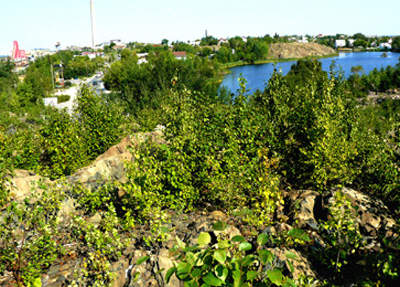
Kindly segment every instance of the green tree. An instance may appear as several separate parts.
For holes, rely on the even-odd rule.
[[[373,71],[370,72],[368,76],[368,80],[369,88],[370,90],[375,91],[376,95],[378,94],[380,87],[381,79],[381,75],[376,67],[375,69],[374,67]]]
[[[392,47],[393,51],[399,52],[400,50],[400,36],[396,36],[398,37],[394,37],[392,40]]]
[[[122,112],[114,105],[110,105],[108,104],[86,86],[85,86],[80,89],[80,94],[77,99],[77,104],[76,111],[80,129],[87,148],[87,157],[91,160],[103,153],[120,139],[123,134],[122,129]]]
[[[64,175],[69,175],[74,172],[86,162],[86,146],[81,135],[81,131],[78,126],[77,122],[72,120],[66,110],[61,110],[61,111],[54,109],[51,114],[47,115],[47,120],[40,130],[41,141],[41,145],[44,151],[40,160],[42,171],[44,174],[52,178],[58,178]]]
[[[0,93],[4,91],[9,91],[15,88],[16,85],[18,80],[17,76],[13,73],[14,65],[8,58],[6,61],[0,60]]]
[[[368,44],[368,42],[366,40],[362,39],[357,39],[356,41],[355,39],[354,46],[355,47],[361,47],[366,48]]]

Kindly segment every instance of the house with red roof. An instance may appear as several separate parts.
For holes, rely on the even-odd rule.
[[[181,51],[179,52],[171,52],[174,54],[175,58],[181,60],[185,60],[187,57],[187,55],[185,51]]]

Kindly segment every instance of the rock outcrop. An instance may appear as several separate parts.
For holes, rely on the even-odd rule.
[[[158,143],[164,143],[162,136],[162,132],[158,131],[143,133],[139,133],[132,136],[128,136],[125,138],[118,144],[108,149],[105,153],[101,155],[89,166],[83,168],[74,173],[73,175],[67,178],[68,183],[73,184],[79,183],[90,188],[94,188],[98,186],[101,181],[118,181],[122,182],[126,181],[124,163],[132,160],[132,156],[131,149],[137,148],[143,142],[149,139]]]
[[[149,139],[158,143],[165,143],[162,137],[162,131],[153,131],[155,132],[141,133],[125,137],[121,142],[107,150],[104,154],[100,155],[92,164],[76,171],[73,175],[67,177],[67,184],[73,185],[79,183],[90,188],[96,188],[101,182],[110,181],[118,181],[122,182],[126,179],[125,174],[124,162],[132,160],[132,155],[130,149],[135,149],[143,142]],[[8,186],[13,200],[22,200],[28,197],[33,193],[41,192],[41,184],[48,185],[57,185],[57,181],[53,181],[38,175],[31,171],[23,170],[15,170]]]
[[[294,270],[292,274],[294,279],[302,275],[318,278],[318,267],[309,257],[309,251],[314,250],[323,253],[327,246],[321,225],[332,217],[331,213],[336,203],[338,193],[343,194],[350,203],[350,213],[355,223],[355,227],[360,233],[365,244],[363,252],[380,252],[380,246],[383,239],[398,239],[399,227],[390,211],[383,202],[360,192],[347,188],[343,188],[328,191],[322,194],[309,190],[301,190],[285,192],[284,205],[278,211],[276,217],[280,222],[268,227],[261,226],[257,231],[254,226],[248,226],[240,219],[221,211],[195,211],[184,215],[167,211],[171,219],[163,226],[169,230],[163,241],[148,245],[145,238],[152,235],[151,226],[137,226],[130,234],[120,234],[125,239],[129,238],[132,243],[122,252],[122,256],[116,261],[112,261],[110,269],[115,275],[113,287],[164,286],[182,286],[174,275],[168,285],[164,280],[166,271],[177,263],[169,254],[175,243],[175,237],[193,246],[201,232],[209,232],[213,239],[222,235],[228,239],[240,234],[254,242],[254,235],[263,232],[271,238],[279,238],[279,240],[270,240],[265,247],[276,256],[275,263],[283,268],[289,269],[285,255],[288,251],[298,259],[292,262]],[[149,138],[160,143],[164,143],[161,132],[154,132],[127,137],[95,160],[92,165],[81,169],[66,179],[70,185],[81,184],[95,190],[105,181],[119,181],[123,183],[126,178],[124,162],[133,160],[130,149],[138,148],[140,143]],[[64,245],[65,255],[55,261],[41,278],[43,287],[57,287],[66,286],[76,279],[76,269],[84,261],[75,244]],[[43,178],[30,172],[18,170],[12,179],[14,200],[21,200],[30,194],[32,190],[38,187],[36,181]],[[291,229],[300,228],[305,231],[311,240],[307,246],[299,245],[284,246],[280,244]],[[63,203],[57,215],[62,218],[76,212],[77,202],[72,198],[67,198]],[[100,213],[93,213],[85,219],[95,227],[100,224],[102,217]],[[211,226],[217,221],[226,222],[227,228],[223,231],[214,231]],[[3,276],[0,280],[0,286],[10,286],[8,276]],[[136,265],[137,260],[144,256],[149,256],[149,260],[140,265]],[[90,286],[90,279],[83,286]]]

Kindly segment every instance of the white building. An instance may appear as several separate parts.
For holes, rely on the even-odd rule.
[[[197,40],[189,42],[190,45],[195,46],[200,46],[201,41],[200,40]]]
[[[379,48],[382,49],[391,49],[392,48],[391,44],[387,43],[380,43]]]
[[[297,42],[302,43],[308,43],[309,42],[307,38],[306,38],[304,35],[301,39],[297,40]]]
[[[43,98],[44,102],[44,105],[47,106],[54,106],[54,107],[56,106],[58,102],[58,98],[56,97],[50,97],[48,98]]]
[[[346,47],[346,40],[335,40],[335,46],[336,50],[338,48]]]
[[[221,38],[218,40],[218,45],[221,46],[223,44],[228,44],[229,43],[227,39]]]

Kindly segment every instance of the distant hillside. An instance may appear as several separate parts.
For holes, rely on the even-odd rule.
[[[294,42],[296,43],[279,43],[271,44],[269,48],[269,55],[271,58],[278,59],[303,58],[309,56],[325,56],[336,53],[336,51],[330,47],[322,45],[315,43],[300,43]]]

